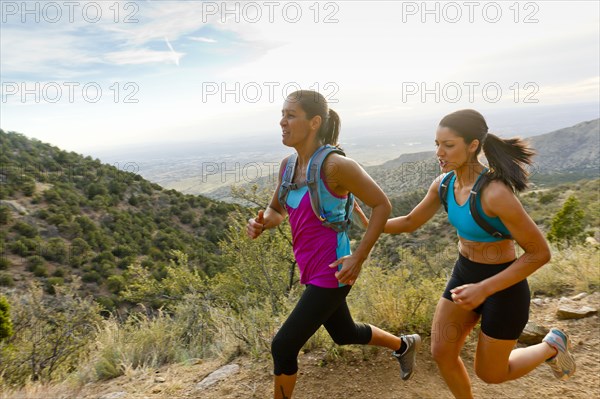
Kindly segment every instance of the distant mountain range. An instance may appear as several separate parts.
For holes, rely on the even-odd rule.
[[[600,118],[544,134],[527,138],[531,145],[538,152],[530,169],[530,178],[533,184],[541,184],[567,182],[585,178],[600,178]],[[426,189],[432,181],[440,172],[434,150],[414,153],[403,154],[396,158],[379,165],[364,167],[368,172],[389,196],[394,196],[419,189]],[[230,200],[230,185],[223,185],[204,194],[215,199]],[[256,184],[260,187],[272,187],[274,180],[272,176],[266,176],[241,186]]]
[[[533,147],[537,150],[538,154],[535,159],[537,172],[541,174],[546,174],[554,172],[566,172],[589,173],[598,177],[600,166],[600,134],[599,127],[600,119],[584,122],[573,126],[542,135],[533,137],[530,140]]]
[[[538,152],[534,158],[534,163],[530,168],[530,180],[535,184],[570,181],[585,178],[600,178],[600,119],[584,122],[552,132],[527,138],[530,144]],[[397,158],[376,166],[366,167],[367,172],[374,178],[386,193],[391,196],[421,188],[426,188],[436,176],[440,174],[437,159],[434,151],[427,151],[418,153],[404,154]]]

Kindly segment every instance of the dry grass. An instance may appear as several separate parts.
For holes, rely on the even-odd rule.
[[[588,245],[564,248],[560,250],[554,249],[551,261],[533,274],[529,279],[530,286],[533,293],[555,296],[565,293],[580,292],[591,292],[600,288],[600,249],[596,246]]]

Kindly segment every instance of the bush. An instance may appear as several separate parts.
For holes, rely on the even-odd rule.
[[[44,265],[37,265],[39,266],[35,266],[32,271],[35,276],[38,277],[47,277],[48,275],[48,268]]]
[[[94,269],[83,274],[82,279],[84,282],[89,283],[97,283],[101,281],[102,280],[102,276],[96,271]]]
[[[26,244],[21,240],[19,240],[14,242],[9,245],[11,252],[22,257],[28,256],[29,250]]]
[[[7,224],[12,220],[10,208],[6,206],[0,206],[0,225],[5,225]]]
[[[46,280],[45,289],[46,292],[51,295],[55,295],[56,291],[55,287],[64,285],[64,279],[61,277],[51,277]]]
[[[124,278],[122,276],[118,275],[114,275],[107,278],[107,286],[110,291],[115,294],[119,294],[124,288],[126,286],[126,282]]]
[[[394,268],[386,264],[384,260],[373,257],[364,265],[358,281],[348,298],[349,305],[355,319],[364,321],[394,332],[407,331],[430,332],[432,318],[438,301],[446,283],[446,276],[441,276],[439,272],[445,265],[445,256],[439,256],[423,259],[406,249],[398,249],[404,266]]]
[[[171,317],[160,311],[154,319],[140,313],[131,315],[127,321],[122,325],[114,318],[104,321],[97,339],[96,357],[91,361],[97,378],[103,380],[117,377],[123,374],[125,370],[142,367],[157,368],[165,364],[187,360],[183,347],[181,326],[176,325]]]
[[[10,307],[6,297],[0,295],[0,342],[12,336],[13,334],[13,329],[12,322],[10,318]]]
[[[597,247],[589,246],[575,246],[564,248],[560,250],[553,248],[553,253],[551,261],[546,265],[542,267],[528,278],[531,290],[534,294],[558,295],[576,292],[590,292],[600,289],[600,271],[598,267],[600,263],[600,251]]]
[[[45,248],[43,255],[45,259],[59,263],[63,263],[67,260],[68,252],[67,248],[63,240],[59,238],[51,238],[48,242]]]
[[[35,188],[36,188],[34,179],[28,178],[21,185],[21,190],[25,196],[30,197],[35,193]]]
[[[552,242],[559,243],[565,242],[568,244],[581,242],[582,235],[584,230],[584,213],[577,198],[571,194],[560,211],[553,217],[550,231],[547,235],[548,240]]]
[[[34,238],[38,236],[38,231],[36,227],[20,221],[18,221],[13,225],[12,230],[17,232],[19,234],[24,237],[30,238]]]
[[[48,382],[77,368],[81,359],[95,336],[96,326],[100,321],[98,306],[88,299],[80,299],[74,295],[75,286],[56,287],[56,297],[44,296],[40,286],[33,284],[23,293],[10,295],[9,300],[12,305],[11,311],[14,334],[4,343],[0,344],[0,384],[8,384],[18,387],[30,380]]]
[[[41,266],[45,264],[45,259],[38,255],[34,255],[32,256],[27,257],[27,268],[28,270],[33,272],[34,271],[36,267]]]
[[[556,199],[558,198],[558,192],[548,192],[543,194],[539,196],[538,200],[540,204],[544,205],[548,204],[552,202]]]
[[[14,281],[11,275],[10,275],[6,273],[0,273],[0,286],[9,287],[13,287],[14,285]]]

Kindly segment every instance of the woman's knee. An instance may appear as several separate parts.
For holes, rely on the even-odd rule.
[[[331,335],[331,337],[335,344],[338,345],[342,346],[343,345],[347,345],[352,344],[351,340],[346,336],[342,335]]]
[[[278,334],[272,339],[271,346],[271,352],[274,358],[287,357],[291,354],[293,355],[292,347],[294,346],[290,341],[283,336]]]
[[[461,348],[455,343],[450,343],[446,341],[438,341],[432,340],[431,345],[431,353],[432,357],[438,364],[446,362],[452,362],[456,360],[459,356]]]
[[[355,323],[354,326],[341,328],[328,328],[327,330],[334,343],[338,345],[362,344],[361,345],[367,344],[371,341],[372,335],[372,329],[370,325],[363,323]]]

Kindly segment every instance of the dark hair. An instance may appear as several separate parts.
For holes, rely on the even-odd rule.
[[[514,191],[519,192],[527,188],[528,173],[525,166],[532,164],[532,156],[536,154],[533,149],[529,147],[527,142],[520,138],[503,139],[488,132],[488,127],[484,118],[479,112],[466,108],[447,115],[440,121],[439,126],[452,129],[469,144],[475,139],[479,140],[479,145],[475,153],[476,157],[482,149],[489,164],[490,170],[489,176],[491,180],[497,179],[503,181]]]
[[[301,90],[292,93],[288,96],[288,100],[294,102],[298,102],[303,110],[305,111],[308,119],[311,119],[318,114],[322,120],[317,136],[323,143],[338,146],[338,139],[341,126],[341,121],[338,114],[334,111],[330,109],[324,96],[317,92],[309,90]]]

